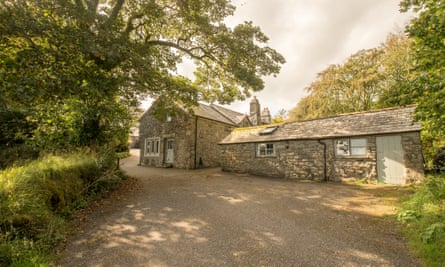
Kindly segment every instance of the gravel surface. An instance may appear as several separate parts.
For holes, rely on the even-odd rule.
[[[58,265],[63,266],[421,266],[417,259],[410,255],[405,242],[396,228],[385,215],[394,214],[394,208],[388,205],[388,198],[375,196],[382,186],[370,186],[365,189],[354,186],[335,183],[302,182],[264,178],[241,174],[225,173],[217,169],[194,170],[160,169],[137,166],[138,158],[134,155],[122,161],[122,168],[132,177],[130,189],[109,197],[87,217],[77,236],[67,243],[63,256]]]

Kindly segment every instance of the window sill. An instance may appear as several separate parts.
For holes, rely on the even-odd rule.
[[[278,156],[274,155],[256,155],[256,158],[275,158]]]

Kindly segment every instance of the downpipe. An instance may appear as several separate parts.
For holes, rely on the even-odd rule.
[[[323,181],[327,182],[328,181],[327,172],[327,147],[326,143],[322,142],[319,138],[319,140],[317,140],[319,144],[323,145],[323,150],[324,166],[324,174]]]

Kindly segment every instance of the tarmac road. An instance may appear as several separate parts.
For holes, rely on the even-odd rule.
[[[396,227],[386,215],[394,213],[394,208],[383,198],[376,198],[374,193],[382,186],[370,186],[367,191],[354,186],[337,183],[299,182],[289,180],[269,179],[241,174],[225,173],[217,169],[193,170],[161,169],[137,166],[138,158],[134,155],[122,161],[122,169],[139,180],[138,187],[108,200],[87,218],[86,226],[74,239],[69,242],[59,264],[63,266],[422,266],[408,251],[405,240],[401,236]]]

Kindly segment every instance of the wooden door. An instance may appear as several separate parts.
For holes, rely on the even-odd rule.
[[[379,181],[386,183],[393,184],[405,184],[405,169],[403,157],[403,149],[401,143],[401,136],[397,135],[389,136],[377,137],[376,141],[377,149],[377,167],[378,177]]]

